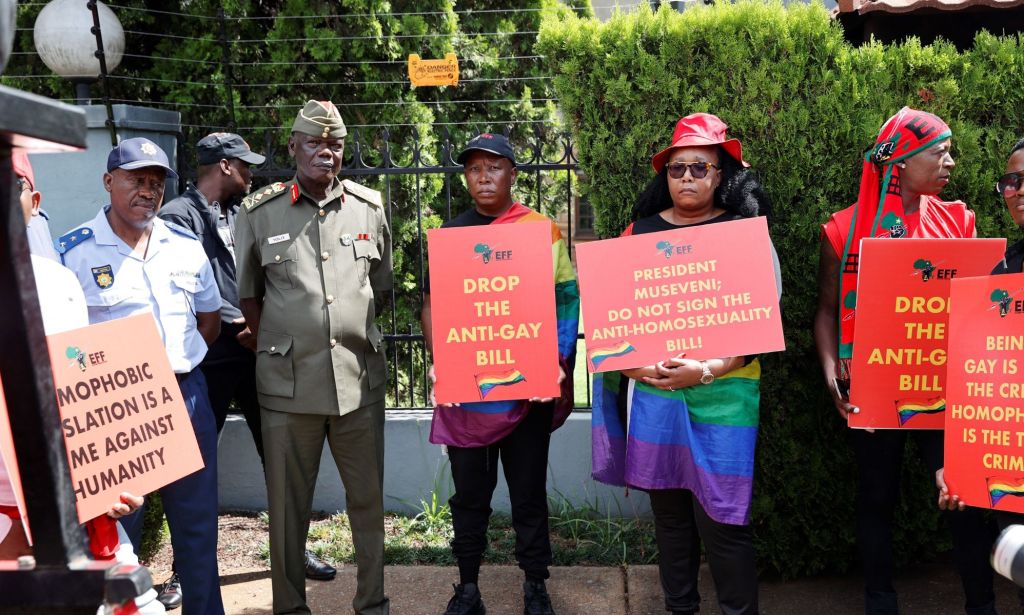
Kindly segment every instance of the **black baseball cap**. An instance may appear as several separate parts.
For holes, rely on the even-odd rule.
[[[469,155],[474,151],[483,151],[503,157],[507,158],[511,162],[513,166],[517,166],[513,149],[505,136],[498,134],[486,133],[482,133],[469,141],[464,149],[461,151],[456,160],[460,164],[464,164]]]
[[[249,164],[258,165],[265,162],[265,156],[253,152],[247,143],[239,134],[219,132],[207,135],[197,143],[198,162],[200,166],[214,164],[222,160],[239,159]]]

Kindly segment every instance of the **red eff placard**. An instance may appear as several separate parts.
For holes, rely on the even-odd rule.
[[[950,281],[954,278],[987,275],[1003,256],[1005,239],[863,239],[861,244],[857,291],[854,296],[842,299],[856,304],[856,323],[851,371],[851,402],[861,410],[849,416],[848,423],[851,428],[943,429],[946,408],[945,385]]]
[[[152,315],[144,314],[47,336],[57,398],[80,522],[84,522],[105,513],[124,490],[141,496],[203,468],[203,462],[180,390]]]
[[[428,230],[428,245],[433,351],[436,378],[435,395],[438,403],[453,403],[508,400],[559,396],[557,332],[550,222],[448,228]]]
[[[27,520],[24,496],[21,487],[20,475],[16,458],[10,424],[2,386],[0,384],[0,461],[4,464],[6,473],[22,520]],[[23,524],[30,544],[32,540],[27,521]]]
[[[1024,513],[1024,366],[1024,274],[955,279],[951,284],[949,326],[949,354],[946,389],[947,408],[945,424],[945,479],[951,490],[969,505]]]
[[[761,217],[579,244],[576,249],[589,370],[593,373],[646,366],[686,353],[687,358],[704,359],[785,350],[766,219]]]

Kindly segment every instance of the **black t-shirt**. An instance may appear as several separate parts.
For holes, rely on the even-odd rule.
[[[1012,245],[1007,249],[1003,260],[992,270],[992,275],[1009,274],[1022,272],[1022,265],[1024,265],[1024,239]]]
[[[739,214],[724,212],[723,213],[710,219],[698,223],[683,225],[676,225],[664,219],[660,214],[656,214],[637,220],[633,225],[633,235],[672,230],[735,220],[742,218]]]
[[[442,224],[441,228],[468,227],[472,226],[489,225],[498,217],[487,216],[477,211],[475,207],[467,210],[459,214],[453,218]],[[430,294],[430,285],[429,272],[427,272],[423,283],[423,294]]]

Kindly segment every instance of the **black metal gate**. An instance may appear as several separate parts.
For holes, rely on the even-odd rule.
[[[346,139],[346,162],[341,174],[382,192],[393,236],[399,275],[412,276],[412,284],[397,284],[391,295],[389,312],[378,317],[387,345],[390,374],[387,397],[388,410],[412,410],[426,408],[429,389],[426,373],[426,350],[417,314],[426,271],[426,232],[434,215],[446,220],[471,205],[465,190],[459,187],[463,167],[453,160],[463,146],[446,126],[440,126],[435,139],[424,140],[416,132],[409,138],[396,139],[388,128],[375,132],[352,131]],[[518,176],[513,195],[526,205],[551,215],[562,223],[571,255],[574,238],[574,180],[579,168],[571,138],[565,133],[553,133],[548,126],[506,125],[503,132],[513,143],[517,152]],[[254,190],[267,182],[292,178],[294,170],[280,134],[266,133],[263,151],[269,161],[254,170]],[[440,190],[427,196],[425,185],[438,179],[442,181]],[[588,386],[585,406],[590,406]]]

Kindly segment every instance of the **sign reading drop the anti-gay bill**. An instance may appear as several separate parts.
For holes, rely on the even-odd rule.
[[[428,231],[428,247],[433,351],[436,380],[435,396],[438,403],[453,403],[508,400],[559,396],[559,372],[551,233],[550,222],[522,223],[436,229]]]
[[[851,402],[861,410],[848,416],[848,426],[861,428],[942,429],[946,409],[945,386],[950,280],[988,274],[1003,256],[1005,239],[876,239],[864,239],[861,244],[857,289],[854,295],[842,300],[856,305],[856,323],[851,371]]]
[[[683,354],[690,359],[706,359],[785,350],[769,236],[765,219],[760,217],[586,243],[576,247],[589,370],[593,373],[651,365]]]
[[[949,326],[949,347],[946,390],[947,407],[945,422],[945,479],[951,491],[968,505],[1024,513],[1024,366],[1024,274],[955,279],[951,284]]]
[[[123,491],[144,495],[202,468],[203,462],[180,390],[152,315],[144,314],[51,335],[48,341],[57,400],[80,521],[84,522],[106,512]]]

